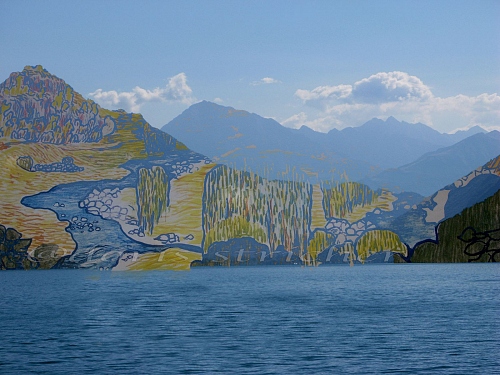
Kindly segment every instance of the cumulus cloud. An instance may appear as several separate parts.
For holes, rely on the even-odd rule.
[[[500,125],[500,96],[496,94],[483,94],[476,96],[459,95],[443,98],[434,96],[430,88],[417,77],[404,72],[381,72],[360,80],[351,85],[343,84],[332,86],[320,86],[310,90],[298,89],[295,94],[305,105],[322,109],[314,120],[309,119],[303,123],[315,129],[324,131],[335,127],[340,128],[360,125],[374,117],[383,117],[394,116],[399,119],[411,122],[422,122],[446,132],[461,127],[471,127],[477,125],[492,129]],[[292,117],[286,120],[290,127],[294,125]]]
[[[299,89],[294,94],[304,102],[314,101],[337,100],[348,102],[369,103],[373,104],[414,99],[421,100],[426,100],[433,97],[431,90],[417,77],[404,72],[395,71],[387,73],[383,72],[375,74],[369,77],[356,82],[352,85],[344,84],[333,86],[319,86],[312,90],[305,90]]]
[[[107,106],[115,108],[121,108],[137,112],[139,108],[137,104],[137,100],[136,96],[134,92],[123,92],[119,93],[113,90],[109,91],[104,91],[101,89],[97,89],[97,90],[89,94],[95,101],[104,106]]]
[[[399,101],[410,100],[426,100],[432,98],[431,90],[417,77],[403,72],[396,71],[387,73],[381,72],[359,81],[354,84],[352,92],[352,96],[355,101],[370,103],[379,103]]]
[[[272,84],[281,83],[281,81],[275,79],[270,77],[265,77],[257,81],[254,81],[250,84],[255,86],[259,85],[268,84]]]
[[[301,112],[292,116],[282,121],[282,125],[288,126],[294,128],[298,128],[304,124],[307,120],[307,116],[305,112]]]
[[[197,100],[193,97],[192,90],[187,83],[187,78],[184,72],[169,78],[167,85],[163,88],[158,87],[152,90],[144,89],[137,86],[128,92],[118,92],[114,90],[106,91],[99,89],[89,94],[95,101],[104,106],[115,108],[120,108],[134,112],[139,112],[142,105],[147,102],[162,102],[171,103],[178,102],[189,105],[194,103]]]
[[[213,102],[219,104],[225,103],[224,102],[224,100],[218,97],[214,98]]]

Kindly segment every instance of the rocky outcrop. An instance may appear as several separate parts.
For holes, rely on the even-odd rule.
[[[118,204],[120,192],[118,188],[111,189],[107,188],[100,191],[95,189],[83,200],[79,202],[79,207],[86,208],[88,213],[98,216],[100,216],[105,219],[112,219],[124,221],[127,219],[128,209],[127,207],[122,207]]]
[[[102,116],[99,105],[91,100],[86,100],[62,80],[51,74],[39,65],[34,67],[28,66],[21,72],[12,73],[8,79],[0,85],[0,136],[23,141],[59,144],[87,142],[98,142],[105,136],[111,134],[116,128],[114,120],[109,116]]]
[[[376,229],[376,226],[372,223],[370,221],[360,220],[354,223],[351,223],[346,220],[342,219],[335,218],[331,218],[328,222],[326,226],[327,231],[335,236],[335,245],[342,245],[347,242],[355,243],[360,236],[364,234],[367,230],[371,230]]]
[[[37,262],[29,256],[28,252],[32,239],[23,239],[21,234],[17,230],[0,225],[0,270],[21,269],[33,269],[38,267]]]
[[[74,159],[71,157],[64,157],[61,162],[57,162],[48,164],[34,164],[33,158],[29,156],[21,156],[16,160],[17,165],[26,170],[32,172],[59,172],[63,173],[80,172],[85,169],[74,164]]]

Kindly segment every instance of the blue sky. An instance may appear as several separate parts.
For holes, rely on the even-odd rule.
[[[160,127],[197,101],[208,100],[273,118],[287,126],[296,127],[305,124],[320,131],[360,125],[374,117],[386,118],[392,115],[401,120],[425,123],[442,132],[479,125],[492,129],[500,125],[500,1],[488,1],[231,1],[21,1],[2,1],[0,80],[6,79],[11,72],[22,70],[25,65],[41,64],[52,73],[66,80],[76,91],[108,108],[119,108],[142,113],[153,126]]]

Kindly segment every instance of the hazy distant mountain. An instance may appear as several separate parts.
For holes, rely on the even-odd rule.
[[[328,134],[317,132],[305,126],[297,130],[288,128],[271,119],[267,119],[254,114],[204,101],[192,106],[161,129],[181,140],[190,148],[206,155],[220,163],[253,170],[262,173],[263,169],[270,171],[270,176],[286,178],[294,173],[327,179],[345,176],[351,180],[357,180],[371,175],[383,169],[397,167],[412,162],[427,152],[451,145],[455,142],[482,130],[478,128],[452,135],[442,134],[423,124],[411,124],[399,121],[392,117],[385,120],[374,119],[359,127],[340,130],[333,129]],[[291,172],[295,166],[295,172]]]
[[[411,191],[427,196],[464,175],[477,166],[483,164],[500,153],[500,132],[493,131],[489,133],[478,133],[463,140],[451,146],[427,153],[413,162],[398,168],[386,170],[373,177],[363,180],[363,182],[374,188],[384,187],[394,191]]]
[[[442,147],[449,146],[479,132],[486,132],[478,126],[466,131],[461,131],[454,134],[443,134],[421,123],[413,124],[398,121],[394,117],[390,117],[385,121],[375,118],[358,127],[352,127],[341,130],[333,129],[326,135],[315,131],[305,126],[295,132],[324,146],[331,147],[339,153],[351,158],[368,161],[382,168],[394,168],[412,162],[424,154]]]
[[[481,127],[479,126],[475,126],[467,130],[462,130],[455,132],[457,133],[449,134],[444,134],[446,137],[453,141],[452,143],[455,143],[460,141],[473,135],[480,133],[486,133],[488,132]]]
[[[205,153],[211,157],[217,157],[237,147],[246,147],[252,145],[251,141],[257,141],[260,149],[287,149],[300,148],[302,139],[290,136],[291,132],[272,119],[264,118],[258,115],[244,111],[222,106],[207,101],[203,101],[193,105],[162,128],[166,133],[173,131],[186,139],[188,146]]]
[[[184,141],[187,146],[210,157],[216,162],[268,175],[272,178],[296,178],[297,176],[328,179],[334,176],[338,178],[345,173],[352,180],[361,178],[370,172],[370,163],[346,157],[332,148],[309,139],[289,128],[284,127],[273,119],[264,118],[256,114],[204,101],[193,105],[162,128],[162,130]]]

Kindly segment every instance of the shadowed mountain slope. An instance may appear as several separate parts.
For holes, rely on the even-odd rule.
[[[398,168],[386,170],[373,177],[362,181],[373,188],[387,188],[393,191],[412,191],[427,196],[449,183],[458,179],[480,165],[500,154],[500,132],[494,131],[488,133],[478,133],[455,144],[426,154],[413,162]]]

